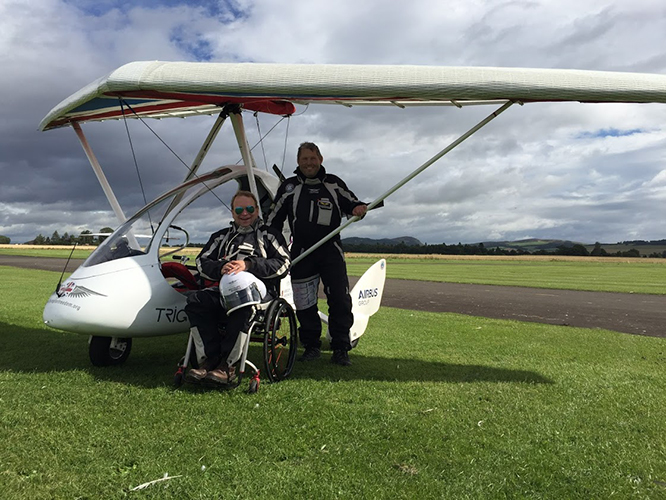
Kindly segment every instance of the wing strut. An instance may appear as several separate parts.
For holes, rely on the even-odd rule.
[[[368,205],[369,210],[374,208],[382,202],[386,198],[444,156],[446,154],[502,113],[512,105],[515,101],[509,101],[462,135],[448,146],[434,156]],[[353,216],[346,222],[294,259],[291,264],[293,266],[351,224],[361,218]]]
[[[209,150],[226,119],[227,115],[223,110],[218,116],[207,137],[202,145],[183,182],[186,182],[195,176],[198,170],[206,156]]]
[[[125,222],[126,218],[114,193],[102,169],[83,132],[78,122],[74,121],[71,124],[81,144],[93,170],[116,216],[121,224]]]
[[[188,181],[197,175],[196,173],[203,162],[210,148],[217,136],[227,117],[227,113],[223,110],[218,116],[201,147],[191,166],[189,168],[188,172],[183,181],[183,183]],[[164,215],[163,220],[171,211],[181,200],[185,192],[182,192],[174,197]]]
[[[259,196],[253,169],[255,165],[246,136],[240,108],[230,112],[229,116],[231,120],[236,137],[247,173],[250,190],[259,201]],[[259,217],[262,217],[261,209],[258,205]]]
[[[90,163],[107,198],[116,216],[121,224],[125,222],[126,218],[114,193],[105,175],[78,122],[74,121],[71,124],[79,140]],[[137,249],[141,248],[132,231],[127,234],[132,246]]]

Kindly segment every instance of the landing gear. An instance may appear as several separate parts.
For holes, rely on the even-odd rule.
[[[89,353],[90,359],[93,365],[98,367],[119,365],[125,362],[131,352],[132,338],[121,338],[97,336],[91,336],[89,342]]]

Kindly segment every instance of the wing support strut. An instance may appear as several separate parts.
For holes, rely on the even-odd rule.
[[[114,193],[102,169],[83,132],[78,122],[72,122],[72,127],[76,133],[93,170],[116,216],[121,224],[125,222],[126,218]]]
[[[78,138],[104,192],[116,216],[121,224],[125,222],[126,218],[116,197],[105,175],[78,122],[72,122],[72,127],[76,133]],[[130,231],[127,235],[132,246],[137,249],[141,248],[133,233]]]
[[[258,200],[259,196],[253,169],[254,169],[255,163],[251,153],[249,144],[248,144],[244,126],[240,109],[229,112],[229,116],[231,120],[243,161],[246,168],[250,190]],[[262,217],[261,209],[258,205],[259,217]]]
[[[515,101],[509,101],[462,135],[395,185],[368,205],[368,210],[373,209],[389,196],[452,150],[479,130],[510,107]],[[293,266],[350,225],[360,219],[358,216],[353,216],[346,222],[294,259],[291,264]]]
[[[203,144],[202,145],[187,174],[182,183],[186,182],[195,176],[198,170],[206,156],[210,148],[217,136],[227,117],[226,113],[223,110],[218,116]]]
[[[183,181],[183,183],[188,181],[196,176],[196,173],[202,164],[226,119],[227,115],[225,111],[222,111],[218,116],[201,147],[191,166],[189,168],[188,172]],[[166,217],[171,211],[181,200],[185,192],[183,192],[174,197],[168,208],[165,212],[164,217]]]

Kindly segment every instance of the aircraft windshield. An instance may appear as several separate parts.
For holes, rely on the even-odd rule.
[[[153,216],[158,210],[153,211],[152,209],[141,213],[123,224],[99,245],[99,246],[88,258],[82,266],[89,267],[105,262],[132,256],[143,255],[146,253],[146,247],[152,237],[154,221],[151,225],[151,219],[149,215]]]
[[[249,186],[244,166],[220,167],[220,168],[196,179],[193,179],[166,193],[142,209],[107,238],[88,258],[82,266],[87,267],[122,258],[148,254],[155,246],[171,248],[160,253],[165,256],[188,245],[190,236],[187,230],[182,228],[193,227],[196,232],[205,234],[203,241],[214,231],[219,229],[221,215],[226,226],[231,217],[223,200],[230,200],[234,192],[240,188],[248,190]],[[257,185],[262,211],[267,212],[272,201],[271,193],[277,189],[277,179],[265,173],[257,172]],[[187,209],[184,216],[180,213],[184,208],[181,203],[184,197]],[[173,224],[176,217],[179,221],[179,227]],[[271,183],[271,190],[267,189],[266,183]],[[197,240],[201,242],[202,236],[197,234]],[[154,238],[155,234],[162,235],[158,238]]]

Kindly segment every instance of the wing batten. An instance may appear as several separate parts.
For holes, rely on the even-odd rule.
[[[294,113],[293,104],[327,103],[346,106],[371,105],[407,106],[412,105],[466,105],[508,101],[537,102],[569,101],[588,102],[666,103],[666,75],[552,69],[361,65],[298,65],[242,63],[148,62],[134,62],[121,67],[103,78],[97,80],[63,101],[50,112],[39,125],[41,130],[67,125],[71,121],[93,121],[121,116],[117,102],[108,101],[108,109],[98,108],[92,113],[87,106],[102,106],[105,97],[121,96],[125,99],[139,99],[142,116],[155,118],[213,113],[226,103],[238,103],[251,110],[284,115]]]

